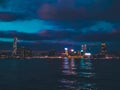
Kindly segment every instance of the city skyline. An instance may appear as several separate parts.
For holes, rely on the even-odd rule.
[[[4,47],[5,43],[8,43],[11,47],[11,43],[12,43],[15,36],[19,38],[19,42],[22,43],[27,44],[26,46],[30,44],[32,48],[36,46],[36,48],[45,48],[51,46],[51,48],[59,48],[59,46],[64,47],[68,46],[71,47],[78,47],[82,44],[94,45],[98,45],[103,41],[107,43],[109,48],[112,52],[116,52],[119,53],[120,47],[119,49],[120,41],[119,43],[120,35],[120,14],[119,9],[120,7],[118,3],[120,2],[119,0],[89,0],[83,1],[85,0],[30,0],[32,1],[26,0],[0,0],[0,37],[1,47]]]

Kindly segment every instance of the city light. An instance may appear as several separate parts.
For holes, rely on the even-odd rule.
[[[91,53],[85,53],[86,56],[91,56]]]
[[[74,53],[77,53],[75,50]]]
[[[83,50],[80,51],[83,52]]]
[[[64,48],[64,50],[68,50],[68,48]]]
[[[74,49],[69,50],[72,52],[74,52]]]

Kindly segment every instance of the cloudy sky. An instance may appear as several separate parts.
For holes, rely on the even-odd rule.
[[[69,45],[76,45],[80,46],[82,42],[83,43],[94,44],[99,43],[103,41],[110,43],[114,52],[114,48],[118,53],[120,49],[119,47],[120,43],[120,9],[119,11],[120,5],[119,6],[120,1],[118,0],[0,0],[0,41],[8,42],[12,42],[13,37],[17,36],[20,42],[28,43],[32,44],[39,45],[39,46],[44,43],[50,44],[54,46],[54,44],[61,44],[66,46]],[[115,46],[116,48],[113,47]]]

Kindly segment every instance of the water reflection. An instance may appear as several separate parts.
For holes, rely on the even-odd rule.
[[[86,60],[82,59],[80,60],[79,71],[79,76],[81,77],[85,77],[90,78],[90,77],[94,78],[95,77],[94,68],[93,69],[91,60]]]
[[[62,69],[63,75],[76,75],[76,72],[73,70],[77,69],[75,67],[74,59],[68,60],[70,59],[66,58],[63,60]]]
[[[76,60],[72,59],[64,58],[62,62],[62,75],[60,81],[60,90],[97,90],[96,87],[96,83],[94,82],[95,76],[94,68],[93,68],[91,60],[86,60],[82,59]]]

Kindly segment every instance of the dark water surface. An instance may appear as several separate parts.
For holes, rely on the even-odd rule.
[[[5,60],[6,59],[0,59],[0,90],[120,90],[120,60],[86,60],[82,59],[74,60],[75,59],[68,60],[67,58],[65,59],[44,59],[24,60],[13,60],[9,59]]]

